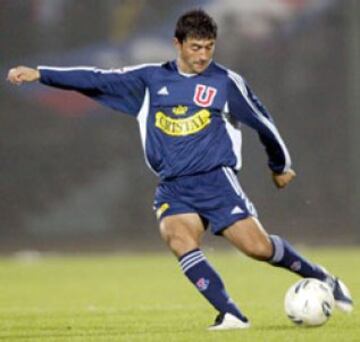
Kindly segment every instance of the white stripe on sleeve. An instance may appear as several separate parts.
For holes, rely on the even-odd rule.
[[[247,91],[245,82],[241,76],[230,70],[228,70],[229,79],[233,80],[248,104],[258,119],[273,133],[281,148],[283,152],[285,159],[285,165],[283,171],[284,172],[290,169],[291,165],[291,159],[288,151],[283,140],[282,139],[277,129],[273,123],[269,119],[263,115],[259,109],[255,106],[253,102],[250,98]]]

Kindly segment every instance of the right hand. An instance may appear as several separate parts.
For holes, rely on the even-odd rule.
[[[7,80],[11,83],[16,85],[20,85],[25,82],[31,82],[36,81],[40,79],[40,72],[36,69],[31,68],[24,66],[19,66],[9,70],[7,77]]]

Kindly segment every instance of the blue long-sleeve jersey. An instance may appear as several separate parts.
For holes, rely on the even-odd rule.
[[[227,166],[238,170],[241,166],[241,138],[240,123],[244,123],[257,131],[269,157],[269,166],[276,174],[289,170],[291,162],[288,151],[270,115],[254,94],[240,75],[213,62],[208,67],[203,73],[191,75],[180,73],[174,60],[163,64],[150,64],[120,69],[105,70],[86,67],[60,68],[39,66],[42,83],[59,88],[78,91],[109,107],[137,118],[146,160],[149,167],[162,179],[196,174],[209,171],[219,166]]]

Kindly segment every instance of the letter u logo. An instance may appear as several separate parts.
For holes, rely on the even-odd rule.
[[[197,84],[196,87],[193,101],[199,106],[202,107],[207,107],[211,106],[214,100],[215,96],[217,92],[217,89],[209,86],[201,85],[203,84]]]

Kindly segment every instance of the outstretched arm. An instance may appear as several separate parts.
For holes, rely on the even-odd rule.
[[[36,69],[23,66],[19,66],[9,70],[8,79],[11,83],[19,85],[25,82],[32,82],[37,80],[46,85],[66,90],[72,90],[77,91],[109,107],[131,115],[136,116],[141,108],[145,94],[147,72],[148,68],[141,66],[118,69],[113,69],[105,70],[92,67],[50,67],[40,66]]]
[[[40,72],[36,69],[24,66],[19,66],[9,70],[7,77],[7,80],[13,84],[20,85],[25,82],[31,82],[38,81],[40,78]]]

